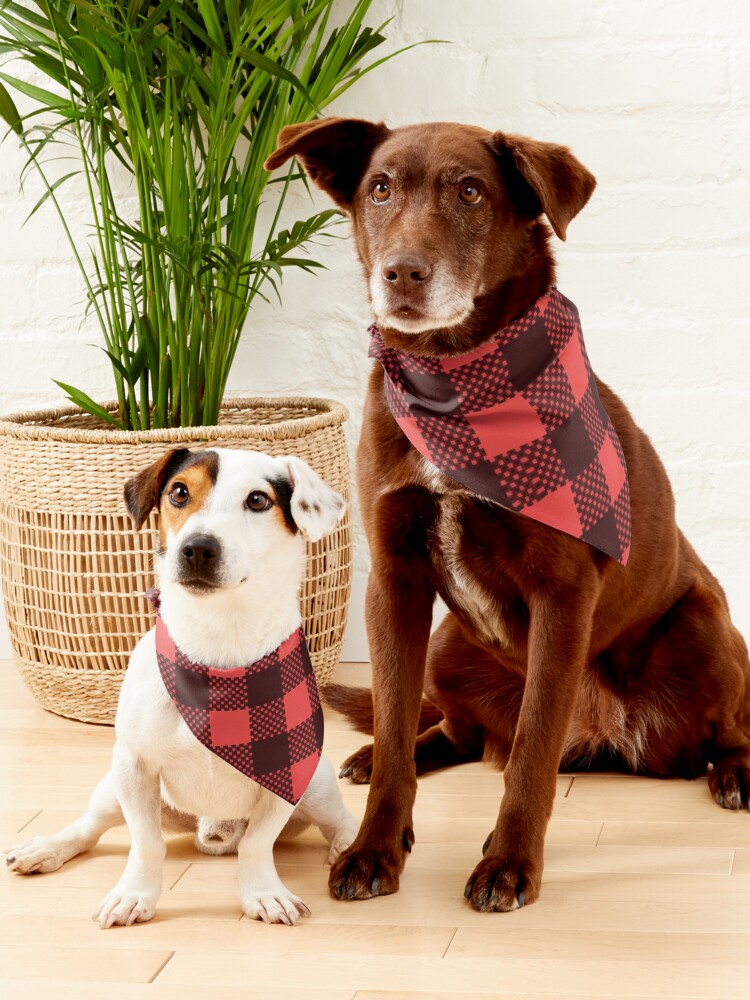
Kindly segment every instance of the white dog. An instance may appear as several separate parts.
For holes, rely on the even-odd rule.
[[[281,832],[296,833],[312,822],[329,841],[331,863],[356,835],[356,822],[344,806],[329,760],[309,755],[302,781],[307,787],[296,805],[262,786],[198,740],[168,692],[158,658],[154,629],[136,645],[120,693],[111,771],[98,783],[85,814],[55,836],[36,837],[10,851],[6,863],[12,871],[23,874],[54,871],[71,858],[93,847],[108,828],[125,821],[131,834],[131,848],[125,870],[94,916],[102,928],[150,920],[160,895],[165,847],[161,824],[196,829],[196,844],[209,854],[238,852],[240,900],[248,917],[294,925],[308,907],[281,882],[273,862],[273,846]],[[344,501],[300,459],[221,449],[192,452],[178,448],[125,484],[125,497],[137,529],[141,527],[154,505],[160,509],[160,544],[156,559],[161,620],[173,645],[191,661],[213,671],[254,664],[287,645],[300,629],[299,592],[305,561],[304,536],[315,541],[330,531],[344,512]]]

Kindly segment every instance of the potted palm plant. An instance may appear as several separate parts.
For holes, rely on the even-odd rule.
[[[51,711],[89,721],[111,721],[129,651],[150,622],[142,594],[150,583],[152,538],[133,534],[121,508],[118,484],[173,444],[244,447],[303,456],[337,489],[348,495],[349,469],[343,431],[346,409],[334,401],[308,398],[224,400],[227,379],[253,298],[277,295],[284,268],[322,266],[302,250],[338,220],[327,210],[282,230],[279,217],[288,190],[302,180],[294,168],[273,181],[262,166],[285,124],[310,120],[361,76],[385,60],[365,61],[385,37],[363,24],[372,0],[336,5],[344,23],[331,27],[332,0],[42,0],[29,4],[0,0],[0,52],[13,55],[34,72],[0,70],[0,113],[29,155],[26,169],[38,171],[45,191],[32,211],[53,207],[66,231],[111,364],[116,398],[111,402],[94,401],[82,387],[59,383],[71,402],[63,408],[10,415],[0,421],[0,561],[7,618],[18,666],[37,699]],[[351,574],[351,532],[348,517],[331,537],[311,546],[303,602],[308,639],[319,679],[323,684],[340,653]],[[92,237],[88,248],[75,243],[65,220],[64,185],[75,174],[82,175],[89,198]],[[74,140],[77,169],[52,179],[45,156],[59,142]],[[271,224],[262,230],[260,207],[276,184]],[[22,94],[34,107],[21,116],[11,92]],[[54,469],[54,500],[50,495],[48,469]]]

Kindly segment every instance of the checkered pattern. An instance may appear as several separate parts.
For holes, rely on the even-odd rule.
[[[323,745],[323,715],[316,681],[302,628],[290,635],[277,649],[250,665],[220,669],[191,661],[176,647],[160,615],[156,623],[156,650],[159,669],[167,691],[189,728],[200,742],[251,779],[294,805],[301,798],[317,767]],[[147,595],[158,612],[160,603],[158,591],[150,591]]]
[[[630,499],[625,460],[619,440],[600,399],[583,340],[577,308],[553,287],[521,316],[472,353],[456,357],[418,358],[386,346],[376,325],[371,328],[370,355],[383,365],[388,406],[404,433],[418,451],[445,474],[484,497],[587,542],[625,565],[629,556],[631,532]]]

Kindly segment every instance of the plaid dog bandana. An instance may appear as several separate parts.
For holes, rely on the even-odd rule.
[[[169,695],[190,730],[203,745],[251,779],[292,804],[299,801],[313,776],[322,753],[323,735],[323,715],[316,681],[302,626],[288,637],[278,648],[252,664],[224,669],[193,662],[176,646],[159,614],[156,623],[156,653],[161,676]],[[159,613],[160,607],[160,592],[154,589],[146,595]]]
[[[386,346],[376,325],[372,325],[369,356],[378,360],[384,369],[386,398],[392,414],[411,444],[440,471],[480,496],[583,540],[625,565],[629,555],[631,531],[630,500],[626,465],[620,442],[599,396],[583,340],[577,308],[553,287],[523,314],[475,351],[455,357],[421,358]]]

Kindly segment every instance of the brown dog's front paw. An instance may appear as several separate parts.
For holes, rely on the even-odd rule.
[[[750,807],[750,764],[745,756],[740,757],[730,757],[717,761],[713,768],[708,775],[708,782],[711,793],[718,805],[726,809],[737,810]]]
[[[332,867],[329,877],[329,890],[335,898],[353,900],[365,899],[396,892],[399,887],[399,876],[404,867],[405,851],[397,852],[368,847],[358,848],[352,847],[342,853]],[[413,835],[408,830],[409,836],[404,835],[404,845],[413,843]]]
[[[373,746],[370,744],[361,748],[345,760],[342,765],[339,774],[339,778],[344,778],[349,777],[353,783],[360,784],[369,784],[372,772]]]
[[[483,857],[467,882],[464,894],[474,908],[482,912],[499,911],[510,911],[534,902],[539,894],[540,870],[530,862],[509,860],[495,855]]]

